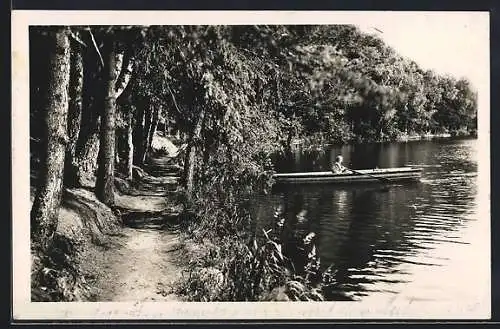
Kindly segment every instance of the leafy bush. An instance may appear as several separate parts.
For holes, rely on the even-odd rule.
[[[279,238],[283,228],[284,220],[281,213],[275,212],[274,227],[264,231],[261,238],[255,236],[251,237],[243,230],[235,230],[237,218],[228,216],[232,212],[225,212],[220,210],[209,213],[213,216],[200,217],[194,237],[200,243],[206,239],[212,242],[203,245],[206,249],[204,254],[191,260],[187,272],[178,283],[175,293],[183,296],[192,301],[255,301],[278,300],[305,301],[324,301],[323,288],[334,286],[335,282],[330,269],[321,273],[319,258],[316,253],[316,249],[312,241],[312,234],[301,238],[302,244],[301,248],[307,257],[307,262],[300,276],[297,272],[289,257],[285,255],[283,245]],[[235,217],[238,208],[233,206]]]

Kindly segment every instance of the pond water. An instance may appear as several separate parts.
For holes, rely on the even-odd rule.
[[[260,226],[265,227],[277,208],[284,209],[288,228],[302,223],[302,229],[316,233],[315,242],[323,269],[331,265],[339,286],[326,297],[330,300],[393,300],[401,298],[407,300],[451,301],[478,298],[489,295],[489,216],[479,216],[478,187],[478,143],[475,139],[447,140],[355,145],[327,148],[321,151],[307,152],[298,149],[285,157],[276,160],[277,172],[327,171],[336,155],[341,154],[344,158],[344,164],[353,169],[400,167],[407,165],[424,168],[422,180],[414,184],[395,185],[385,189],[382,185],[341,187],[327,184],[291,184],[276,188],[272,194],[258,199],[258,215]]]

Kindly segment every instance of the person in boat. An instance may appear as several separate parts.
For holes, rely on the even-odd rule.
[[[347,168],[343,166],[342,161],[343,161],[343,157],[340,155],[338,155],[335,159],[335,161],[333,165],[332,166],[332,172],[336,174],[347,172],[348,170]]]

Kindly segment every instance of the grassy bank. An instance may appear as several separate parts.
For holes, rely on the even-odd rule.
[[[260,238],[254,237],[250,238],[243,233],[239,234],[235,233],[225,236],[215,237],[199,224],[195,224],[183,234],[183,258],[188,260],[187,269],[182,277],[175,285],[175,293],[185,297],[189,301],[317,301],[324,300],[323,289],[334,285],[330,271],[320,272],[320,262],[310,235],[297,236],[297,241],[300,246],[301,253],[293,256],[303,257],[306,261],[303,268],[299,270],[295,268],[291,259],[287,254],[286,245],[279,239],[283,228],[283,221],[276,217],[275,226],[264,230]]]
[[[252,181],[247,184],[235,184],[227,183],[216,177],[201,182],[193,199],[182,199],[182,194],[178,195],[186,207],[180,218],[181,228],[182,258],[186,260],[182,277],[174,285],[174,293],[189,301],[320,301],[325,299],[324,291],[335,286],[331,270],[320,271],[320,262],[314,243],[314,233],[291,229],[282,212],[276,211],[270,225],[256,232],[253,224],[256,220],[249,210],[249,200],[257,193],[266,193],[262,186],[269,186],[266,182],[270,177],[270,172],[260,171],[258,175],[252,175],[247,172],[231,178],[239,181]]]
[[[64,193],[59,215],[57,230],[47,251],[43,254],[34,250],[32,252],[31,287],[32,301],[94,301],[99,293],[94,287],[99,272],[99,265],[94,264],[95,256],[112,247],[110,238],[120,232],[120,220],[113,211],[95,198],[94,194],[84,189],[67,189]]]

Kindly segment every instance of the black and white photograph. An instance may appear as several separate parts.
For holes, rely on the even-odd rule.
[[[489,17],[487,12],[94,12],[12,12],[13,34],[13,160],[14,317],[25,319],[486,319],[491,316],[489,70]]]

